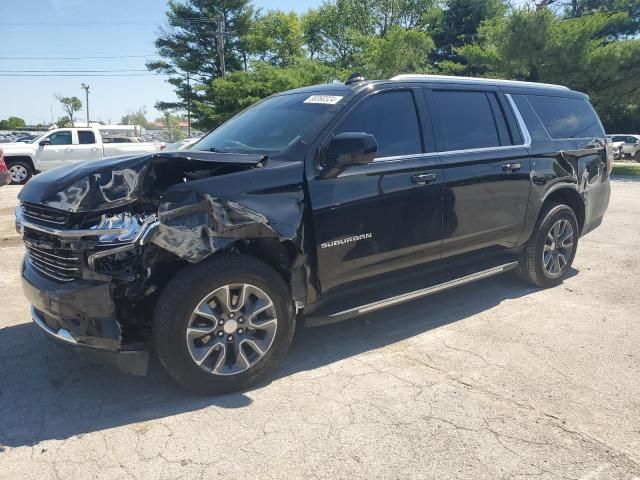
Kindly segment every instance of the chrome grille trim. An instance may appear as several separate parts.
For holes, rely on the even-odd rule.
[[[33,220],[60,225],[66,225],[69,220],[70,214],[67,212],[40,205],[23,202],[20,206],[23,215]]]
[[[42,274],[59,281],[66,282],[72,281],[80,277],[80,270],[79,257],[70,255],[67,257],[60,256],[60,252],[56,250],[57,255],[49,252],[49,251],[27,244],[26,249],[31,265]]]

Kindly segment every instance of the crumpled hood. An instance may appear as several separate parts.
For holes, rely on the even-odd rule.
[[[252,155],[190,151],[188,152],[169,152],[144,155],[122,156],[79,163],[54,169],[33,177],[22,190],[19,196],[21,201],[45,205],[70,212],[85,212],[107,210],[129,204],[156,188],[166,188],[173,184],[182,183],[185,172],[206,169],[212,169],[217,166],[234,165],[240,170],[253,168],[265,160],[262,155]]]

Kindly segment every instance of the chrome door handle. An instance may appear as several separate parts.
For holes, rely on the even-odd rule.
[[[520,163],[506,163],[502,165],[502,170],[505,171],[516,171],[521,169],[522,167]]]
[[[412,176],[411,179],[412,182],[417,184],[422,185],[436,181],[438,177],[437,174],[430,173],[432,174],[421,174]]]

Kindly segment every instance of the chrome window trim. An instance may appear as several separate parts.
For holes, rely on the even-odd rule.
[[[438,152],[431,152],[416,154],[381,157],[374,159],[373,163],[388,163],[401,161],[409,159],[439,156],[443,156],[456,155],[466,153],[479,153],[495,151],[502,151],[517,148],[531,148],[532,139],[523,118],[520,113],[510,93],[505,95],[514,113],[519,128],[523,137],[524,143],[517,145],[506,145],[491,147],[485,147],[457,150],[450,150]]]
[[[524,146],[526,148],[531,148],[532,139],[527,127],[522,116],[513,99],[511,94],[505,94],[505,98],[506,97],[516,117],[516,120],[523,136]]]

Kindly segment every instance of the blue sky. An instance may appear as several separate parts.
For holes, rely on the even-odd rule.
[[[166,0],[30,0],[26,2],[0,0],[0,30],[2,37],[0,44],[0,71],[51,70],[143,70],[146,59],[142,56],[154,53],[153,43],[159,26],[165,22]],[[91,119],[117,123],[127,111],[145,106],[151,119],[160,114],[152,107],[158,99],[169,100],[174,97],[171,88],[161,76],[113,77],[9,77],[0,75],[0,119],[18,115],[31,123],[50,122],[53,113],[54,120],[64,114],[53,96],[57,93],[67,96],[78,96],[84,101],[84,92],[80,87],[82,81],[90,85],[90,103]],[[303,11],[320,4],[322,0],[254,0],[254,5],[259,8]],[[129,58],[51,60],[50,57],[127,56]],[[46,59],[17,59],[8,57],[46,57]]]

